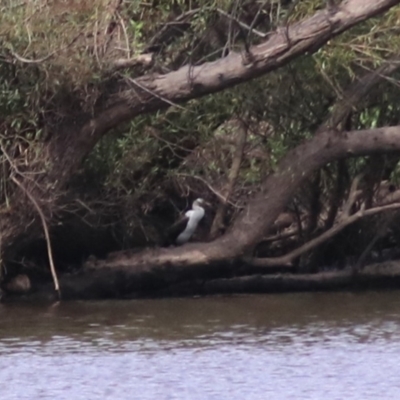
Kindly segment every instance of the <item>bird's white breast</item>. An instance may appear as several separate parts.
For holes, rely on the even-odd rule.
[[[188,219],[187,225],[185,229],[178,237],[176,241],[179,245],[180,244],[187,242],[193,234],[196,229],[198,224],[205,214],[205,210],[201,207],[199,207],[194,210],[190,210],[185,213],[185,215]]]

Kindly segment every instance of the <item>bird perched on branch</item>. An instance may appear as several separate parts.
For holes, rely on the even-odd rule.
[[[177,245],[181,245],[188,242],[194,233],[197,228],[199,223],[203,218],[205,214],[205,210],[204,206],[209,205],[203,198],[198,198],[193,202],[191,210],[187,211],[183,217],[170,227],[168,234],[169,242]]]

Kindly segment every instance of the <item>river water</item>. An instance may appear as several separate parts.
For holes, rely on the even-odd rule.
[[[68,302],[56,305],[42,304],[0,304],[0,396],[1,400],[18,399],[86,400],[165,399],[216,399],[243,400],[258,399],[373,400],[400,399],[400,292],[386,292],[289,294],[281,295],[243,296],[128,301]]]

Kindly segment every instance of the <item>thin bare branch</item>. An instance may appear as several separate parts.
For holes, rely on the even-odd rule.
[[[231,195],[237,180],[239,174],[244,152],[244,148],[246,144],[247,134],[247,128],[242,121],[238,121],[239,125],[237,131],[236,146],[232,161],[231,167],[228,176],[228,181],[224,188],[222,189],[221,194],[225,200],[221,202],[218,208],[215,216],[213,222],[210,232],[210,237],[215,238],[223,227],[223,220],[226,212],[228,200]]]
[[[38,59],[28,59],[19,55],[13,51],[12,50],[10,51],[12,56],[19,61],[23,63],[34,64],[39,64],[45,62],[56,54],[67,49],[75,43],[77,39],[81,36],[82,32],[79,32],[68,44],[53,51],[46,56],[42,58]]]
[[[247,29],[245,30],[250,31],[256,35],[262,38],[266,38],[269,34],[272,34],[270,32],[264,33],[253,28],[245,23],[241,21],[237,18],[221,9],[217,8],[217,12],[227,18],[236,23],[242,28]]]
[[[351,210],[357,198],[357,191],[358,185],[361,179],[361,175],[357,175],[353,180],[351,185],[349,194],[348,199],[346,203],[343,208],[343,211],[341,215],[340,219],[347,219],[351,212]]]
[[[135,67],[139,65],[145,67],[149,67],[153,64],[154,60],[154,54],[152,53],[148,53],[144,54],[141,54],[136,56],[132,58],[124,58],[118,59],[112,62],[112,66],[116,69],[130,68]]]
[[[59,299],[61,299],[61,293],[58,279],[57,274],[55,267],[54,262],[52,251],[51,241],[48,226],[44,214],[41,208],[35,198],[24,186],[15,176],[13,173],[11,176],[12,181],[25,193],[32,203],[36,209],[40,217],[45,235],[47,249],[50,268],[54,284],[55,291],[57,292]]]
[[[23,191],[32,203],[36,209],[40,217],[45,235],[46,242],[49,262],[55,289],[58,295],[59,299],[61,299],[61,293],[60,288],[53,257],[52,250],[50,235],[45,216],[40,206],[32,194],[15,176],[16,173],[20,175],[20,176],[24,176],[18,169],[0,141],[0,147],[8,162],[12,170],[10,177],[13,182]]]
[[[186,109],[178,104],[171,101],[167,98],[158,94],[155,92],[149,89],[143,85],[136,79],[134,79],[127,77],[127,80],[149,94],[150,94],[162,101],[172,106],[182,110],[186,111]]]
[[[239,207],[236,204],[230,201],[225,197],[219,191],[214,188],[203,178],[199,176],[195,175],[186,174],[182,173],[178,173],[177,176],[180,176],[193,178],[198,180],[205,184],[211,192],[215,194],[221,201],[222,202],[227,202],[233,206],[235,207]]]
[[[281,257],[271,258],[249,258],[244,260],[249,264],[260,267],[283,266],[292,266],[293,260],[308,251],[318,246],[332,237],[349,225],[364,217],[373,215],[390,210],[400,209],[400,203],[396,203],[389,205],[380,207],[376,207],[366,210],[361,209],[356,213],[344,219],[336,225],[319,236],[300,247]]]

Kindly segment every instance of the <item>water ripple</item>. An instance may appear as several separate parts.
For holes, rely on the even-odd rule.
[[[220,298],[90,303],[67,303],[55,308],[46,306],[12,305],[0,306],[0,370],[1,398],[6,400],[57,399],[94,399],[202,399],[273,399],[341,400],[398,399],[400,391],[398,380],[400,369],[400,293],[372,293],[366,294],[311,294],[276,296],[251,296]]]

